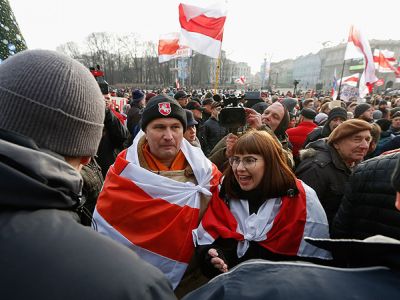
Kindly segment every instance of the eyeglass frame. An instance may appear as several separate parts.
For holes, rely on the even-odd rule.
[[[246,156],[241,159],[237,156],[230,156],[228,160],[229,163],[232,168],[233,169],[237,169],[241,162],[243,166],[247,170],[255,168],[256,164],[259,159],[252,156]],[[249,164],[244,162],[244,159],[251,159],[255,161],[250,163],[253,165],[249,167],[248,165]],[[234,164],[236,163],[231,161],[235,158],[239,158],[237,160],[238,162],[235,167]]]

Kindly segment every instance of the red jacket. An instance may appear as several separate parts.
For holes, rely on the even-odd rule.
[[[318,126],[315,123],[307,121],[302,121],[304,122],[299,123],[297,127],[291,128],[286,131],[287,134],[289,138],[289,140],[293,147],[292,151],[294,157],[298,157],[299,155],[299,150],[303,148],[303,146],[308,134],[315,128]]]

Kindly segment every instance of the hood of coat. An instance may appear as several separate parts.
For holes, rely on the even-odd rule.
[[[34,141],[24,136],[4,130],[0,130],[0,188],[2,196],[0,198],[0,209],[38,209],[49,208],[71,210],[82,204],[81,193],[83,182],[81,175],[60,156],[52,152],[41,149],[36,145]]]
[[[312,142],[307,145],[305,149],[301,150],[300,151],[300,159],[301,161],[308,158],[315,157],[318,151],[327,152],[329,152],[328,144],[326,143],[326,139],[319,139],[319,140]]]

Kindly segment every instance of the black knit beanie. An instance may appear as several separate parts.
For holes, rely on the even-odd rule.
[[[341,107],[334,107],[328,114],[328,118],[325,124],[328,124],[328,126],[330,122],[337,117],[339,117],[343,119],[344,121],[347,120],[347,113],[346,109],[345,109]]]
[[[162,94],[152,98],[147,104],[142,114],[142,130],[144,131],[148,124],[155,119],[162,118],[176,118],[182,123],[184,131],[186,131],[187,125],[186,113],[176,100],[164,94]]]
[[[370,105],[366,103],[360,103],[362,104],[358,104],[355,108],[354,113],[354,118],[359,118],[360,116],[361,115],[369,109],[371,108],[371,105]]]
[[[36,142],[39,147],[44,148],[65,156],[77,157],[82,156],[92,156],[96,153],[102,134],[105,110],[105,103],[99,87],[95,79],[88,69],[77,61],[69,57],[53,51],[43,50],[26,50],[6,59],[0,66],[0,128],[16,132],[31,138]]]

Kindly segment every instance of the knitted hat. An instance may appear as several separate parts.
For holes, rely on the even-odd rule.
[[[334,129],[328,138],[328,144],[332,145],[332,144],[359,132],[372,129],[372,126],[367,122],[363,120],[357,119],[352,119],[344,122]]]
[[[362,104],[358,104],[355,108],[354,113],[354,118],[359,118],[360,116],[361,115],[369,109],[371,108],[371,105],[370,105],[366,103],[360,103]]]
[[[332,120],[338,117],[342,118],[344,121],[347,120],[347,113],[346,109],[345,109],[341,107],[334,107],[328,114],[328,118],[326,123],[324,124],[329,124]]]
[[[198,123],[194,118],[192,111],[188,110],[189,109],[184,109],[186,114],[187,122],[187,126],[189,127],[195,125],[199,124]]]
[[[40,50],[28,50],[19,53],[5,60],[0,66],[0,128],[16,132],[31,138],[36,142],[39,147],[47,149],[62,155],[75,157],[84,156],[90,156],[95,155],[102,135],[105,110],[105,103],[98,84],[88,69],[78,62],[71,58],[54,51]]]
[[[130,102],[137,103],[144,99],[145,96],[144,93],[137,89],[133,91],[132,96],[132,101]]]
[[[383,113],[381,113],[383,112],[379,110],[375,110],[373,113],[373,118],[374,120],[378,120],[378,119],[382,118]]]
[[[304,108],[302,109],[300,114],[304,117],[311,120],[315,120],[313,119],[315,118],[317,114],[314,110],[308,108]]]
[[[146,103],[151,99],[156,96],[156,94],[151,92],[149,93],[147,93],[145,98],[146,102]]]
[[[152,98],[147,104],[147,105],[143,111],[142,116],[142,130],[144,131],[149,123],[155,119],[162,118],[176,118],[182,123],[184,131],[186,130],[187,124],[186,114],[184,110],[177,101],[164,94],[162,94]]]
[[[314,119],[314,121],[317,125],[321,125],[323,123],[328,119],[328,115],[324,113],[318,113]]]

